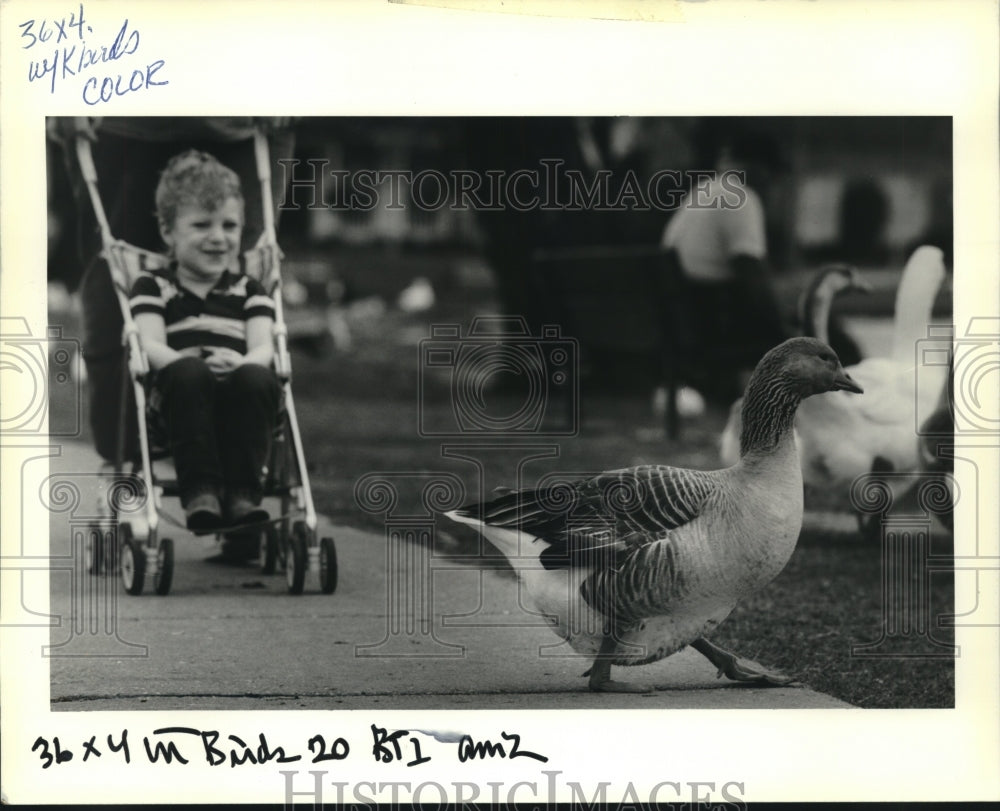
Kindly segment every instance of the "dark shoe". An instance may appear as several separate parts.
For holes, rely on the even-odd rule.
[[[234,492],[227,498],[227,510],[231,526],[244,526],[267,522],[269,518],[269,513],[259,505],[245,492]]]
[[[223,525],[222,511],[218,497],[213,492],[204,492],[191,497],[185,505],[186,525],[189,530],[197,534],[211,533]]]

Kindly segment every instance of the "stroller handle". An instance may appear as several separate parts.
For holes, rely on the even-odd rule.
[[[277,241],[271,186],[270,152],[266,135],[258,129],[254,135],[254,144],[258,178],[260,184],[263,204],[264,236],[268,243],[274,245]]]
[[[97,174],[91,151],[89,147],[89,142],[84,135],[80,134],[75,137],[78,158],[84,180],[88,182],[97,182]]]
[[[76,153],[81,171],[102,236],[102,241],[106,250],[114,240],[111,230],[97,187],[97,173],[90,142],[83,134],[76,136]]]

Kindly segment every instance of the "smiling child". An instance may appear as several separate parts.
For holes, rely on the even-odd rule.
[[[271,366],[274,304],[257,281],[239,273],[239,250],[244,220],[244,202],[237,175],[209,154],[192,150],[172,158],[163,172],[155,196],[160,233],[172,259],[168,272],[161,276],[144,276],[137,280],[130,295],[131,311],[155,377],[152,399],[163,417],[189,530],[208,533],[225,525],[244,525],[268,520],[268,513],[261,508],[261,475],[270,450],[271,434],[280,404],[280,387]]]

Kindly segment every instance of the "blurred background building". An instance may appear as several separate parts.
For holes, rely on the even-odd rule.
[[[641,180],[659,169],[711,169],[711,152],[722,131],[749,131],[767,140],[782,170],[766,197],[772,263],[780,270],[829,258],[874,265],[899,262],[915,244],[931,239],[950,253],[951,209],[951,120],[944,117],[777,117],[773,118],[619,118],[615,119],[495,118],[475,120],[443,118],[313,118],[300,121],[297,155],[301,161],[323,159],[329,167],[355,173],[364,169],[448,170],[457,169],[538,169],[540,158],[562,159],[567,167],[621,171],[632,167]],[[474,213],[448,205],[431,212],[404,198],[401,208],[390,208],[390,196],[383,192],[370,212],[332,208],[285,212],[285,238],[304,238],[310,244],[478,245],[482,235]],[[607,227],[596,229],[602,241],[657,241],[665,223],[664,212],[632,212],[637,223],[626,229]],[[573,230],[572,224],[557,226],[559,242],[596,241],[593,229]],[[619,212],[589,212],[591,220],[617,220]]]
[[[762,161],[770,166],[766,182],[753,184],[762,197],[766,214],[768,258],[786,311],[793,312],[795,299],[815,269],[827,261],[852,263],[871,277],[877,293],[850,305],[868,316],[890,317],[899,273],[912,248],[925,243],[941,246],[950,268],[952,251],[952,127],[947,117],[630,117],[608,118],[534,117],[312,117],[296,123],[298,165],[288,174],[298,185],[286,192],[278,234],[285,252],[286,298],[301,309],[303,329],[327,329],[343,347],[348,333],[337,312],[356,300],[368,302],[357,313],[375,314],[395,305],[461,318],[478,308],[525,315],[531,324],[551,319],[553,308],[535,289],[531,261],[539,249],[590,246],[656,247],[674,210],[638,204],[621,186],[631,175],[643,186],[658,172],[676,172],[685,188],[694,170],[711,170],[721,142],[735,132],[754,141]],[[490,172],[506,178],[519,171],[544,173],[547,161],[591,184],[604,172],[619,206],[537,206],[532,208],[463,206],[454,182],[439,190],[431,177],[422,197],[404,180],[377,179],[377,173],[433,171],[449,179],[455,171],[486,179]],[[73,208],[60,151],[49,147],[49,278],[72,290]],[[939,296],[938,315],[950,314],[950,291]],[[315,171],[323,175],[315,189],[305,182]]]
[[[319,118],[302,118],[297,125],[297,173],[307,172],[306,161],[322,161],[325,168],[347,172],[347,180],[326,179],[323,186],[329,198],[347,191],[360,171],[410,170],[538,170],[540,159],[555,159],[591,175],[603,167],[620,179],[629,168],[643,182],[658,170],[711,169],[711,153],[722,131],[746,131],[766,141],[780,170],[765,191],[771,264],[779,271],[798,269],[829,259],[874,266],[899,265],[914,245],[929,241],[951,253],[952,136],[949,117],[617,118]],[[398,186],[398,204],[393,206],[387,183],[380,188],[371,209],[326,203],[328,207],[307,208],[309,201],[301,191],[289,197],[282,219],[282,242],[308,248],[350,245],[479,249],[483,244],[485,215],[455,208],[455,196],[435,211],[415,204],[406,182]],[[628,211],[527,211],[533,242],[554,244],[657,243],[671,212],[634,210]],[[71,215],[59,152],[53,148],[49,155],[51,278],[61,278],[60,253],[71,231],[66,222]]]

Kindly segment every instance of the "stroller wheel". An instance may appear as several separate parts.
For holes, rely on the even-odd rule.
[[[156,562],[156,569],[154,573],[154,587],[156,594],[163,596],[169,593],[171,587],[174,567],[174,548],[172,538],[162,538],[159,543]]]
[[[119,528],[120,562],[119,571],[123,586],[128,594],[135,596],[142,594],[144,585],[146,558],[142,542],[137,540],[133,537],[130,525],[122,524]]]
[[[275,574],[278,555],[279,540],[277,528],[273,525],[269,525],[261,531],[260,538],[260,556],[262,574],[270,575]]]
[[[325,537],[321,540],[319,552],[319,572],[321,591],[326,594],[331,594],[336,590],[338,575],[338,567],[334,542],[332,538]]]
[[[289,544],[286,559],[286,578],[289,592],[293,594],[301,594],[304,588],[305,577],[308,560],[308,530],[304,522],[298,521],[293,525],[289,540]]]

